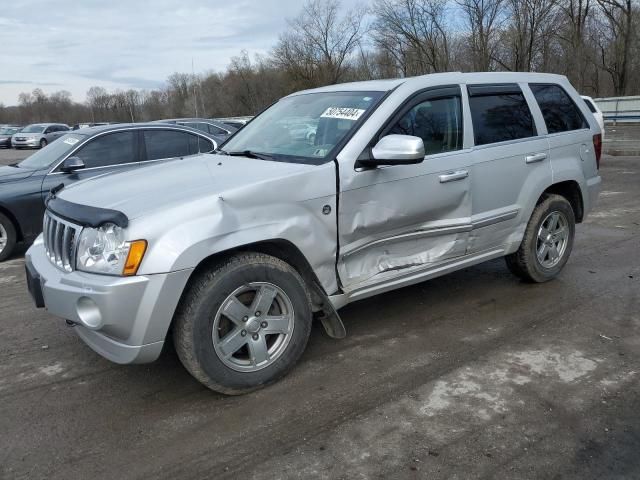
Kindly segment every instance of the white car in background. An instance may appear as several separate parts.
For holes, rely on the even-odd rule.
[[[585,103],[596,119],[601,129],[602,141],[605,137],[604,117],[602,112],[599,108],[596,103],[590,96],[581,96]]]

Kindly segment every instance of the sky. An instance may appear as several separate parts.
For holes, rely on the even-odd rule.
[[[195,72],[224,71],[232,58],[245,49],[253,59],[254,54],[268,54],[277,41],[279,34],[286,29],[286,19],[297,15],[303,4],[302,0],[14,0],[0,3],[0,102],[6,106],[17,104],[19,93],[39,88],[48,93],[60,90],[70,91],[75,101],[83,101],[90,86],[102,86],[108,90],[125,89],[150,89],[162,86],[172,72],[191,72],[193,59]],[[362,1],[342,0],[342,8],[349,9]]]

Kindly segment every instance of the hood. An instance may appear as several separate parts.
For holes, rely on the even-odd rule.
[[[36,171],[7,166],[0,166],[0,183],[4,183],[12,181],[15,181],[30,177]]]
[[[222,155],[203,154],[198,156],[164,162],[119,173],[107,174],[82,181],[62,190],[57,197],[70,202],[121,211],[131,220],[153,211],[166,208],[202,197],[221,194],[225,191],[249,185],[254,185],[315,168],[314,166],[260,160]]]

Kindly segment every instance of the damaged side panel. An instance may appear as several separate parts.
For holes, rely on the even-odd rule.
[[[422,164],[402,166],[363,171],[341,171],[341,186],[339,219],[340,251],[338,270],[344,288],[347,292],[396,277],[465,254],[471,225],[470,172],[469,155],[463,151],[427,157]],[[440,177],[452,170],[465,170],[470,175],[455,182],[442,182]]]

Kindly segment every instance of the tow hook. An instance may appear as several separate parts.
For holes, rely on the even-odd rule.
[[[68,327],[75,327],[77,324],[74,322],[70,320],[65,320],[66,323]]]

